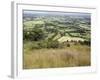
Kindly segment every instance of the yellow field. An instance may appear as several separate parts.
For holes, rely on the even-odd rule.
[[[85,45],[75,45],[61,49],[57,48],[58,49],[38,49],[30,50],[26,48],[24,48],[24,52],[23,55],[24,53],[23,60],[24,61],[23,64],[24,62],[23,67],[24,69],[28,69],[39,68],[47,68],[62,67],[68,67],[83,66],[89,66],[91,65],[91,61],[89,60],[91,60],[90,55],[90,47],[89,47]]]
[[[64,42],[68,40],[69,41],[73,40],[74,41],[78,41],[76,42],[80,41],[84,41],[84,39],[75,37],[70,37],[64,36],[59,39],[57,40],[61,43],[62,42]]]

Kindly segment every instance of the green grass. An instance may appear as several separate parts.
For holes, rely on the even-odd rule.
[[[66,47],[61,49],[60,48],[54,49],[50,48],[52,49],[43,48],[45,49],[30,49],[29,46],[31,45],[31,41],[30,43],[25,43],[24,46],[24,51],[23,55],[24,53],[23,60],[24,61],[23,68],[26,69],[41,68],[47,68],[62,67],[68,67],[83,66],[90,66],[91,62],[90,59],[91,61],[90,52],[90,47],[85,45],[77,45],[79,44],[75,45],[71,45],[70,47]]]
[[[40,20],[36,21],[30,21],[24,22],[25,27],[23,28],[32,28],[34,25],[39,24],[44,24],[44,22]]]

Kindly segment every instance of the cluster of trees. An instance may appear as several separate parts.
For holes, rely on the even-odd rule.
[[[74,37],[76,36],[73,36],[69,33],[71,32],[67,32],[65,30],[65,28],[63,31],[59,31],[59,30],[56,26],[56,25],[57,24],[49,23],[45,23],[45,25],[43,24],[35,25],[32,29],[28,30],[30,29],[24,29],[23,32],[23,40],[26,41],[31,41],[32,42],[31,47],[31,49],[35,49],[48,48],[58,48],[69,47],[72,45],[69,43],[72,43],[67,41],[66,44],[60,43],[59,44],[58,40],[53,40],[54,36],[55,38],[58,33],[62,36],[61,37],[66,35],[66,32],[67,33],[70,35],[68,36]],[[90,40],[86,40],[88,41],[82,41],[84,42],[80,41],[78,43],[82,45],[86,45],[90,46],[91,44]],[[51,37],[47,39],[46,39],[49,33],[50,34],[51,33],[53,33],[55,34]],[[79,33],[84,33],[81,31],[85,31],[80,29],[79,28]],[[52,28],[48,27],[49,26],[55,26],[54,28],[50,27]],[[44,29],[41,28],[41,26],[44,26]],[[46,31],[48,34],[45,34]],[[75,37],[79,37],[81,36],[77,36]],[[76,42],[72,42],[75,43],[76,45]]]
[[[33,28],[32,30],[28,31],[27,29],[23,31],[23,40],[26,41],[31,41],[32,43],[30,47],[32,48],[30,49],[35,49],[48,48],[58,48],[59,46],[59,42],[57,40],[47,39],[46,41],[46,35],[44,31],[42,29],[38,28]],[[56,34],[55,33],[55,35],[56,35]]]
[[[91,41],[89,40],[86,40],[84,41],[83,42],[81,41],[78,42],[82,45],[86,45],[91,46]]]
[[[36,28],[34,28],[30,31],[24,30],[23,33],[23,40],[36,41],[43,40],[45,37],[45,32],[44,34],[43,30]]]
[[[70,47],[72,44],[73,46],[73,44],[69,42],[61,43],[60,43],[56,40],[52,41],[48,40],[49,41],[44,40],[46,41],[41,41],[35,42],[33,41],[30,47],[30,49],[36,49],[49,48],[47,49],[54,48],[52,49],[59,48],[63,48]],[[90,41],[86,41],[82,42],[81,41],[79,42],[73,42],[75,45],[79,45],[78,44],[82,45],[86,45],[90,46],[91,45]]]
[[[47,40],[49,41],[44,40],[46,41],[41,41],[35,42],[37,41],[32,41],[32,44],[30,45],[30,49],[36,49],[49,48],[47,49],[52,48],[59,48],[59,42],[55,40],[56,41],[51,41]]]

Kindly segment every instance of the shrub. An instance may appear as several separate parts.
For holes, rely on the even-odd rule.
[[[68,42],[67,47],[70,47],[70,44]]]
[[[40,49],[41,48],[38,43],[34,42],[30,45],[30,49]]]
[[[84,45],[84,42],[82,41],[77,41],[82,45]]]
[[[90,46],[92,44],[90,43],[92,42],[88,41],[84,40],[86,41],[80,41],[78,42],[82,45],[86,45]]]
[[[64,48],[66,46],[62,43],[59,43],[59,48]]]
[[[56,39],[55,41],[48,41],[47,44],[47,48],[58,48],[59,47],[59,43]]]
[[[91,44],[91,42],[89,41],[84,41],[84,44],[90,46]]]
[[[39,43],[38,41],[38,45],[41,47],[39,48],[47,48],[47,41],[41,41]]]

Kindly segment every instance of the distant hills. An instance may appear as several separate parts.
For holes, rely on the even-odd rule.
[[[29,11],[24,11],[23,14],[23,18],[24,24],[23,22],[24,27],[24,31],[28,32],[32,31],[32,29],[36,28],[34,29],[38,28],[44,31],[46,35],[46,38],[44,39],[48,39],[52,38],[52,40],[61,40],[60,38],[64,37],[69,38],[67,37],[72,38],[77,38],[77,39],[81,38],[81,40],[90,40],[91,36],[90,38],[91,30],[91,15],[88,13],[73,13],[57,12],[45,12]]]
[[[91,16],[91,14],[89,13],[83,13],[69,12],[58,12],[44,11],[23,11],[23,17],[26,18],[36,17],[43,16],[57,16],[68,17],[68,16],[76,18],[85,18],[89,19]]]

